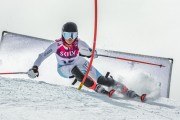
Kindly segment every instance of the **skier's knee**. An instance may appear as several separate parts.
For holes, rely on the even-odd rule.
[[[115,80],[111,78],[103,77],[105,76],[100,76],[97,81],[98,84],[101,84],[109,87],[114,85],[115,84]]]
[[[79,82],[81,82],[83,80],[84,76],[84,75],[81,71],[76,65],[72,70],[71,73],[72,71],[72,73]],[[92,78],[88,76],[85,81],[84,85],[87,87],[91,89],[95,89],[96,87],[96,83]]]
[[[75,77],[77,80],[81,82],[84,76],[84,75],[76,65],[72,70],[71,72]]]

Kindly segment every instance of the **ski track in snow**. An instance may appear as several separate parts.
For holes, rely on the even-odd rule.
[[[28,79],[8,78],[0,77],[0,120],[73,120],[109,120],[111,119],[116,120],[132,120],[137,119],[143,120],[147,119],[160,120],[180,120],[180,102],[179,102],[164,98],[161,98],[155,101],[150,101],[146,103],[143,103],[131,100],[125,99],[121,97],[111,98],[107,98],[109,97],[90,91],[84,90],[80,90],[80,91],[75,88],[61,85],[51,84],[40,81],[36,81]]]

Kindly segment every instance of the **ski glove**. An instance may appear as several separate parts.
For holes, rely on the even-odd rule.
[[[92,54],[92,49],[83,47],[79,49],[80,56],[85,57],[86,57],[90,58]],[[98,56],[96,49],[94,53],[94,58],[97,58]]]
[[[39,66],[34,66],[30,69],[29,69],[28,73],[27,73],[30,78],[35,78],[39,76],[38,67]]]

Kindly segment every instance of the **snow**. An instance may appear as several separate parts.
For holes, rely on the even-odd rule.
[[[161,98],[157,100],[144,103],[127,99],[120,97],[110,98],[106,96],[98,94],[94,92],[85,90],[80,90],[80,91],[73,87],[46,83],[42,81],[38,81],[27,79],[12,78],[8,78],[0,77],[0,120],[48,120],[52,119],[53,120],[57,119],[70,120],[82,120],[86,119],[91,120],[107,120],[111,119],[116,120],[124,120],[137,119],[141,120],[146,119],[171,120],[178,120],[180,117],[180,102],[179,102],[164,98]]]

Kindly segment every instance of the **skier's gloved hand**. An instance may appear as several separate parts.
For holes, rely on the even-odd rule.
[[[88,48],[82,47],[79,49],[80,56],[86,57],[90,58],[92,53],[91,52]]]
[[[30,78],[35,78],[39,76],[38,67],[39,66],[33,66],[32,68],[28,70],[28,73],[27,73]]]
[[[80,55],[81,56],[90,58],[92,54],[92,49],[83,47],[79,49]],[[97,52],[95,49],[94,58],[97,58],[98,57]]]

